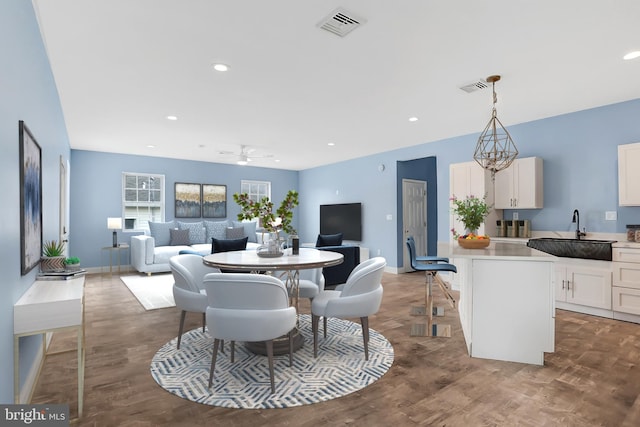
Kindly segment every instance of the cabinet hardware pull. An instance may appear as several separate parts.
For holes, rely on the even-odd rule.
[[[565,280],[562,280],[562,290],[566,289],[565,288]]]

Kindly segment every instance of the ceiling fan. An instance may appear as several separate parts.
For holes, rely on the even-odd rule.
[[[270,158],[275,156],[272,154],[253,154],[257,149],[244,145],[240,145],[240,152],[226,151],[218,151],[219,154],[224,155],[232,155],[237,157],[239,159],[235,162],[239,165],[246,165],[254,159],[263,158]]]

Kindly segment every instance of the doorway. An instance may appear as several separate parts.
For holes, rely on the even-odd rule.
[[[69,251],[68,244],[69,225],[68,216],[68,165],[63,156],[60,156],[59,189],[59,241],[65,244],[65,256],[68,256]]]
[[[403,271],[411,271],[410,259],[406,245],[406,240],[411,234],[414,238],[416,246],[416,256],[423,256],[427,254],[427,181],[408,179],[402,179],[402,192],[403,232]]]

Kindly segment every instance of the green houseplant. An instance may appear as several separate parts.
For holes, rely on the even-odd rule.
[[[457,220],[462,222],[466,230],[465,234],[461,236],[454,227],[451,231],[456,239],[462,237],[466,239],[481,238],[486,236],[478,236],[477,232],[487,216],[491,211],[491,207],[486,202],[486,197],[480,198],[472,195],[468,196],[463,200],[458,199],[455,195],[449,199],[452,203],[452,212],[455,216]]]
[[[69,257],[64,260],[65,270],[72,271],[79,270],[80,266],[80,259],[77,257]]]
[[[66,258],[64,254],[65,246],[64,242],[53,240],[49,241],[45,241],[43,245],[43,254],[41,258],[40,268],[42,272],[64,271],[65,267],[65,263],[64,262]]]
[[[298,233],[292,225],[293,215],[293,210],[298,204],[298,192],[290,189],[287,194],[274,214],[273,211],[274,204],[269,198],[265,197],[259,201],[255,201],[249,198],[248,193],[235,193],[233,196],[235,202],[241,207],[241,212],[237,215],[238,220],[252,220],[256,218],[260,219],[260,226],[267,232],[274,232],[278,234],[280,230],[291,235]]]

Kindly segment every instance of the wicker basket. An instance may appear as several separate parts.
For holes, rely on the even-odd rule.
[[[490,244],[490,238],[482,239],[470,239],[458,238],[458,243],[460,247],[467,249],[482,249],[488,247]]]

